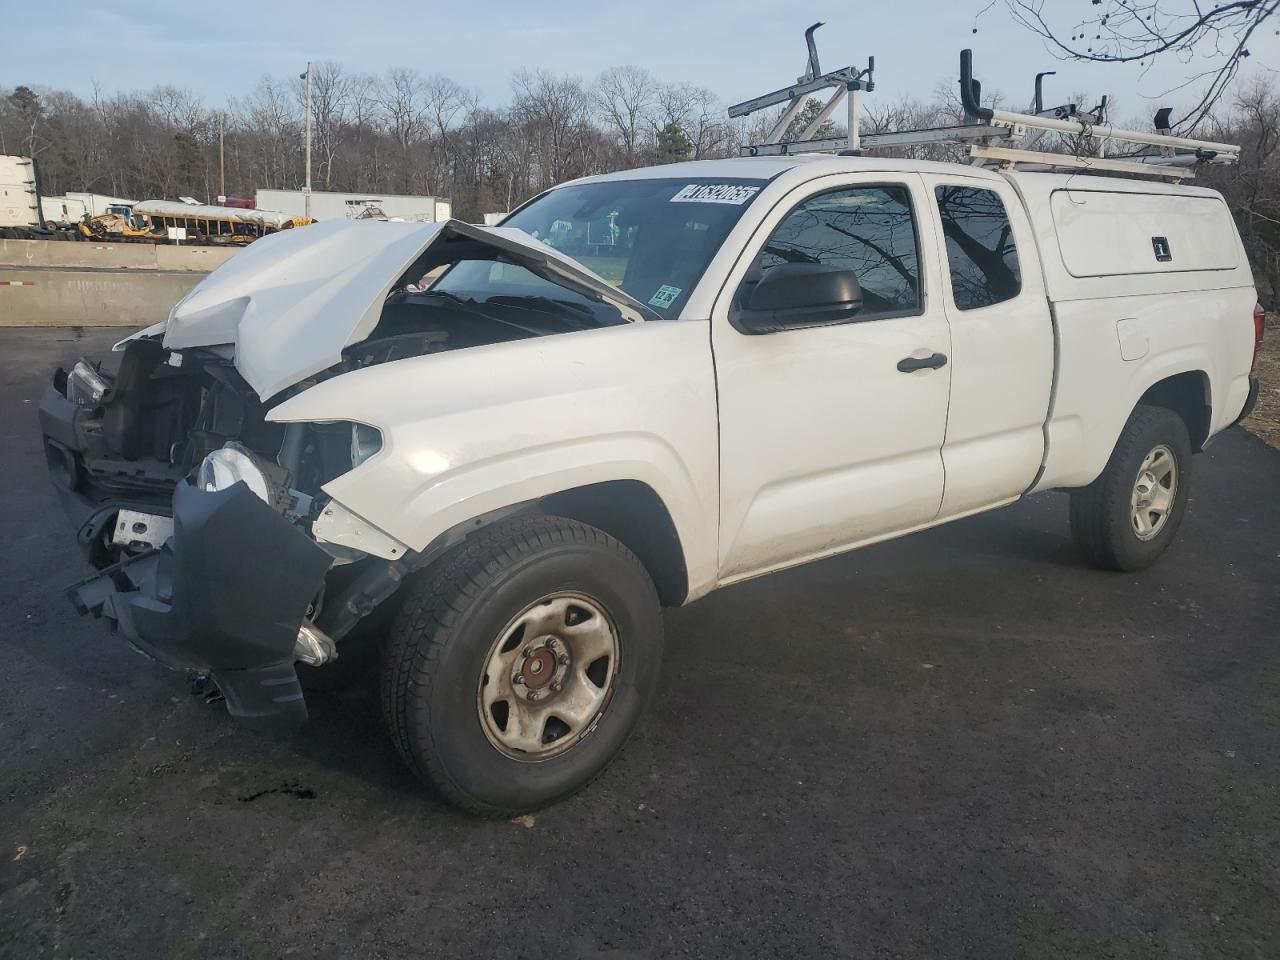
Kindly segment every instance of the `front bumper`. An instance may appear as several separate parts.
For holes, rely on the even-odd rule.
[[[108,619],[133,646],[170,667],[210,673],[224,696],[230,713],[256,727],[289,728],[307,720],[307,711],[294,664],[294,643],[308,607],[319,591],[332,558],[240,482],[220,492],[207,492],[183,480],[173,494],[174,535],[163,547],[107,568],[67,590],[79,611]]]

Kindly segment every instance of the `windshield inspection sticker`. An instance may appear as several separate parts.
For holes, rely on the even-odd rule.
[[[651,305],[663,309],[670,307],[682,292],[682,288],[667,285],[663,285],[658,290],[647,302]]]
[[[672,197],[670,202],[718,203],[736,205],[741,205],[749,200],[760,190],[760,186],[750,186],[727,184],[691,184],[682,188]]]

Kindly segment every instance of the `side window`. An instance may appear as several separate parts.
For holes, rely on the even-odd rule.
[[[860,320],[919,313],[921,302],[917,240],[909,193],[903,186],[868,186],[839,190],[812,197],[795,208],[777,228],[765,246],[748,281],[758,281],[772,268],[787,262],[821,263],[851,269],[856,273],[862,290],[863,304],[856,318]]]
[[[1020,266],[1009,220],[1001,198],[991,190],[943,185],[935,191],[947,249],[953,298],[958,309],[967,310],[993,305],[1016,297],[1021,289]]]

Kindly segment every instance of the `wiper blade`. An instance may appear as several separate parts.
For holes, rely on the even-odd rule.
[[[476,301],[470,298],[463,298],[449,291],[428,289],[418,291],[408,295],[413,296],[432,296],[447,299],[458,304],[467,305],[474,305]]]

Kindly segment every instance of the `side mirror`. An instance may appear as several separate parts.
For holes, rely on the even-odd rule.
[[[746,334],[764,334],[791,328],[817,326],[848,321],[862,305],[862,294],[856,273],[850,269],[819,263],[796,262],[779,264],[767,270],[758,283],[739,294],[740,303],[732,315],[733,325]]]

